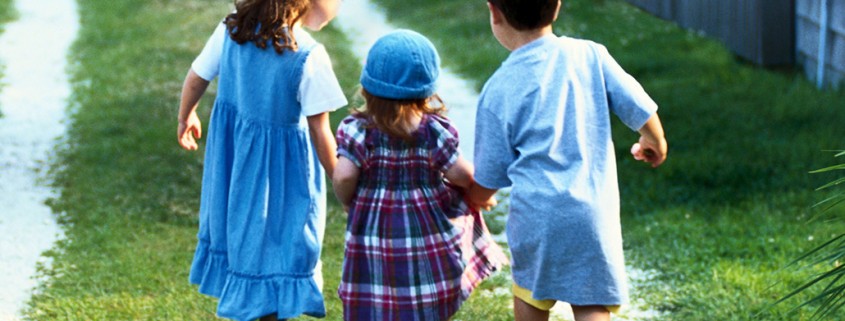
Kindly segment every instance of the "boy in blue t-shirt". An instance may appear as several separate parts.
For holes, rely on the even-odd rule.
[[[613,114],[642,135],[631,151],[634,157],[657,167],[666,159],[667,145],[655,103],[634,78],[627,74],[601,45],[589,41],[554,36],[552,27],[560,8],[560,0],[488,0],[493,35],[511,53],[484,86],[477,111],[475,151],[476,183],[469,193],[474,202],[480,203],[501,188],[512,187],[510,212],[506,232],[513,259],[515,320],[547,320],[550,308],[558,301],[570,302],[576,320],[607,320],[628,298],[619,214],[619,199],[614,148],[609,117]]]

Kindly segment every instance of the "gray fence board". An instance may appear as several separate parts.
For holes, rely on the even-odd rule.
[[[631,3],[659,17],[676,22],[681,27],[700,31],[708,35],[719,39],[732,51],[744,58],[761,65],[793,64],[795,58],[793,21],[794,17],[793,0],[627,0]]]
[[[828,12],[829,16],[829,26],[832,30],[834,32],[841,36],[845,35],[845,1],[838,0],[840,1],[832,1],[832,5]]]
[[[830,48],[828,52],[827,51],[828,56],[827,61],[828,68],[832,69],[836,71],[845,73],[845,34],[837,34],[833,33],[836,35],[829,38]]]
[[[812,80],[818,79],[819,30],[821,26],[820,16],[821,6],[821,0],[796,0],[796,52],[798,62],[804,67],[805,73]],[[828,27],[824,31],[826,35],[826,48],[823,48],[825,55],[824,77],[823,82],[833,87],[838,87],[845,82],[845,0],[828,0]]]
[[[626,0],[630,3],[661,18],[673,21],[681,27],[700,31],[712,37],[719,39],[731,50],[738,55],[755,63],[763,65],[774,65],[798,63],[803,66],[808,77],[815,80],[818,62],[821,0]],[[829,6],[827,11],[829,16],[826,33],[825,64],[825,83],[838,87],[845,82],[845,0],[827,0]]]

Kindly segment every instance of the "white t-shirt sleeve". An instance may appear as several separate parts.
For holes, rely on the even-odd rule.
[[[220,62],[222,56],[224,40],[227,35],[227,29],[225,24],[221,22],[216,28],[203,49],[193,62],[191,68],[197,75],[207,81],[211,81],[219,74]]]
[[[302,113],[306,116],[311,116],[326,112],[330,112],[347,105],[347,100],[334,73],[330,59],[324,47],[321,44],[311,51],[304,64],[302,78],[300,83],[298,96],[302,109]]]
[[[306,117],[335,110],[346,105],[347,101],[334,72],[328,54],[323,46],[320,45],[313,49],[304,63],[302,77],[299,87],[298,97],[302,108],[302,112]],[[210,81],[219,75],[220,63],[227,29],[225,24],[220,23],[214,31],[201,52],[193,62],[191,68],[199,76],[205,80]]]

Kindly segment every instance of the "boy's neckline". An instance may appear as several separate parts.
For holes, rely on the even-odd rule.
[[[510,47],[510,51],[513,52],[518,50],[524,46],[550,35],[554,36],[553,30],[551,26],[541,28],[527,31],[520,31],[513,29],[508,30],[510,34],[508,37],[510,40],[508,45],[504,44],[506,48]]]
[[[534,48],[540,46],[550,40],[556,39],[559,37],[554,34],[545,34],[541,36],[530,41],[515,49],[510,53],[509,57],[517,56],[523,52],[529,51]]]
[[[520,39],[517,45],[511,50],[512,54],[514,52],[520,51],[520,49],[524,48],[543,39],[557,36],[550,30],[547,32],[542,32],[538,34],[530,36],[524,37]]]

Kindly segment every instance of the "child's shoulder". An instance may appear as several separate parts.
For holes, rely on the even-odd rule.
[[[451,120],[447,117],[443,115],[437,114],[431,113],[433,114],[427,114],[431,121],[437,124],[444,126],[451,127]]]
[[[301,27],[296,27],[294,30],[294,35],[296,38],[296,42],[300,49],[305,49],[310,51],[313,48],[315,48],[323,45],[313,37],[308,31]]]
[[[458,134],[457,130],[452,124],[451,120],[445,116],[437,114],[428,114],[429,121],[428,122],[428,126],[432,128],[436,132],[440,133],[439,137],[448,138],[457,138]]]
[[[369,122],[365,117],[357,114],[353,114],[345,117],[340,123],[337,128],[336,137],[339,141],[346,141],[350,142],[354,141],[363,142],[367,134],[367,129],[372,126],[368,126]]]
[[[608,50],[603,44],[587,39],[575,38],[567,36],[559,36],[558,41],[559,45],[564,51],[575,52],[589,53],[590,56],[601,58],[606,55],[608,55]]]
[[[602,46],[599,43],[589,39],[580,38],[569,36],[564,35],[560,36],[557,36],[557,40],[563,45],[576,46],[597,46],[595,45]]]
[[[345,117],[340,123],[339,127],[364,127],[370,124],[369,118],[365,115],[358,113],[354,113]]]
[[[599,43],[589,39],[576,38],[568,36],[560,36],[555,39],[554,43],[558,50],[563,53],[568,57],[577,56],[583,56],[585,55],[594,57],[600,55],[600,51],[606,51],[605,46]]]

